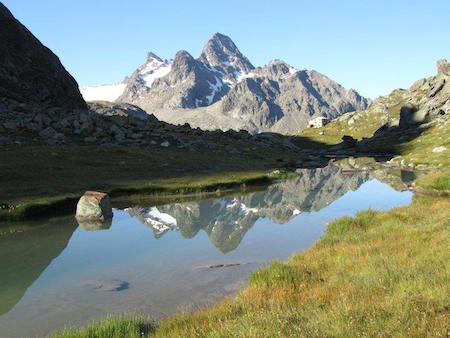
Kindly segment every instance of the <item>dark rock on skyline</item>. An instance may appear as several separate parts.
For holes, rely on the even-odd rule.
[[[65,69],[56,55],[46,47],[24,26],[18,21],[4,5],[0,3],[0,102],[1,112],[14,111],[18,110],[22,112],[32,113],[49,108],[60,109],[60,114],[78,109],[86,109],[86,104],[81,95],[75,80]]]

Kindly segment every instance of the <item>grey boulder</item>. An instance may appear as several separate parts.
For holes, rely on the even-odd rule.
[[[92,191],[87,191],[80,199],[77,204],[76,217],[79,222],[96,221],[107,221],[111,219],[113,215],[112,210],[110,199],[108,195],[104,193]]]

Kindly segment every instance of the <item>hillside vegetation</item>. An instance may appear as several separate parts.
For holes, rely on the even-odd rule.
[[[387,96],[376,99],[367,110],[345,114],[321,128],[306,129],[299,136],[338,148],[343,136],[348,135],[358,140],[357,149],[392,153],[398,155],[391,160],[403,166],[440,168],[449,167],[450,161],[450,82],[448,61],[443,60],[438,63],[440,67],[437,75],[415,82],[408,90],[402,89],[395,90]],[[402,119],[406,122],[402,125]]]

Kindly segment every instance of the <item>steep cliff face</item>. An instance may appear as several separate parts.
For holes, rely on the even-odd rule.
[[[40,111],[49,108],[60,108],[62,113],[76,109],[85,109],[86,105],[79,91],[76,81],[65,69],[56,55],[43,45],[39,41],[29,30],[18,21],[4,5],[0,3],[0,103],[1,109],[0,114],[17,109],[33,111]]]
[[[254,126],[259,131],[275,131],[283,133],[296,132],[306,127],[308,121],[314,116],[323,116],[331,120],[347,112],[367,109],[368,100],[362,97],[355,90],[348,90],[319,72],[307,70],[297,70],[284,62],[276,59],[262,68],[256,69],[245,79],[233,87],[221,102],[220,112],[228,116],[233,117]]]
[[[154,79],[151,83],[142,80],[141,71],[149,66],[149,60],[135,72],[129,79],[125,80],[126,87],[123,93],[117,100],[121,102],[127,102],[135,104],[150,112],[158,111],[160,109],[170,109],[185,108],[192,109],[202,106],[206,106],[216,101],[222,97],[226,91],[226,89],[219,77],[204,64],[197,61],[187,51],[179,51],[170,65],[170,69],[164,76],[162,72],[156,74]]]

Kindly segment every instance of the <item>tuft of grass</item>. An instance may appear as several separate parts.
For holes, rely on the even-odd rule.
[[[419,189],[424,191],[424,192],[432,194],[436,194],[446,196],[450,195],[450,170],[448,169],[443,171],[437,172],[432,172],[420,178],[415,182]]]
[[[260,270],[255,272],[251,274],[250,280],[250,284],[259,287],[267,288],[282,287],[295,287],[295,283],[298,279],[300,274],[295,268],[287,264],[280,262],[275,262],[271,263],[268,269]]]
[[[365,231],[368,227],[373,226],[373,223],[376,218],[376,212],[370,209],[358,213],[355,218],[351,217],[344,217],[337,220],[330,224],[327,229],[327,234],[330,236],[341,236],[349,232]]]
[[[430,186],[432,188],[439,191],[446,191],[450,190],[450,176],[446,176],[448,177],[440,177],[435,180]]]
[[[78,337],[89,338],[124,338],[122,337],[133,338],[148,336],[155,328],[155,323],[138,316],[122,316],[120,317],[110,317],[98,323],[93,323],[79,330],[67,329],[55,335],[55,337],[62,338],[74,338]]]

